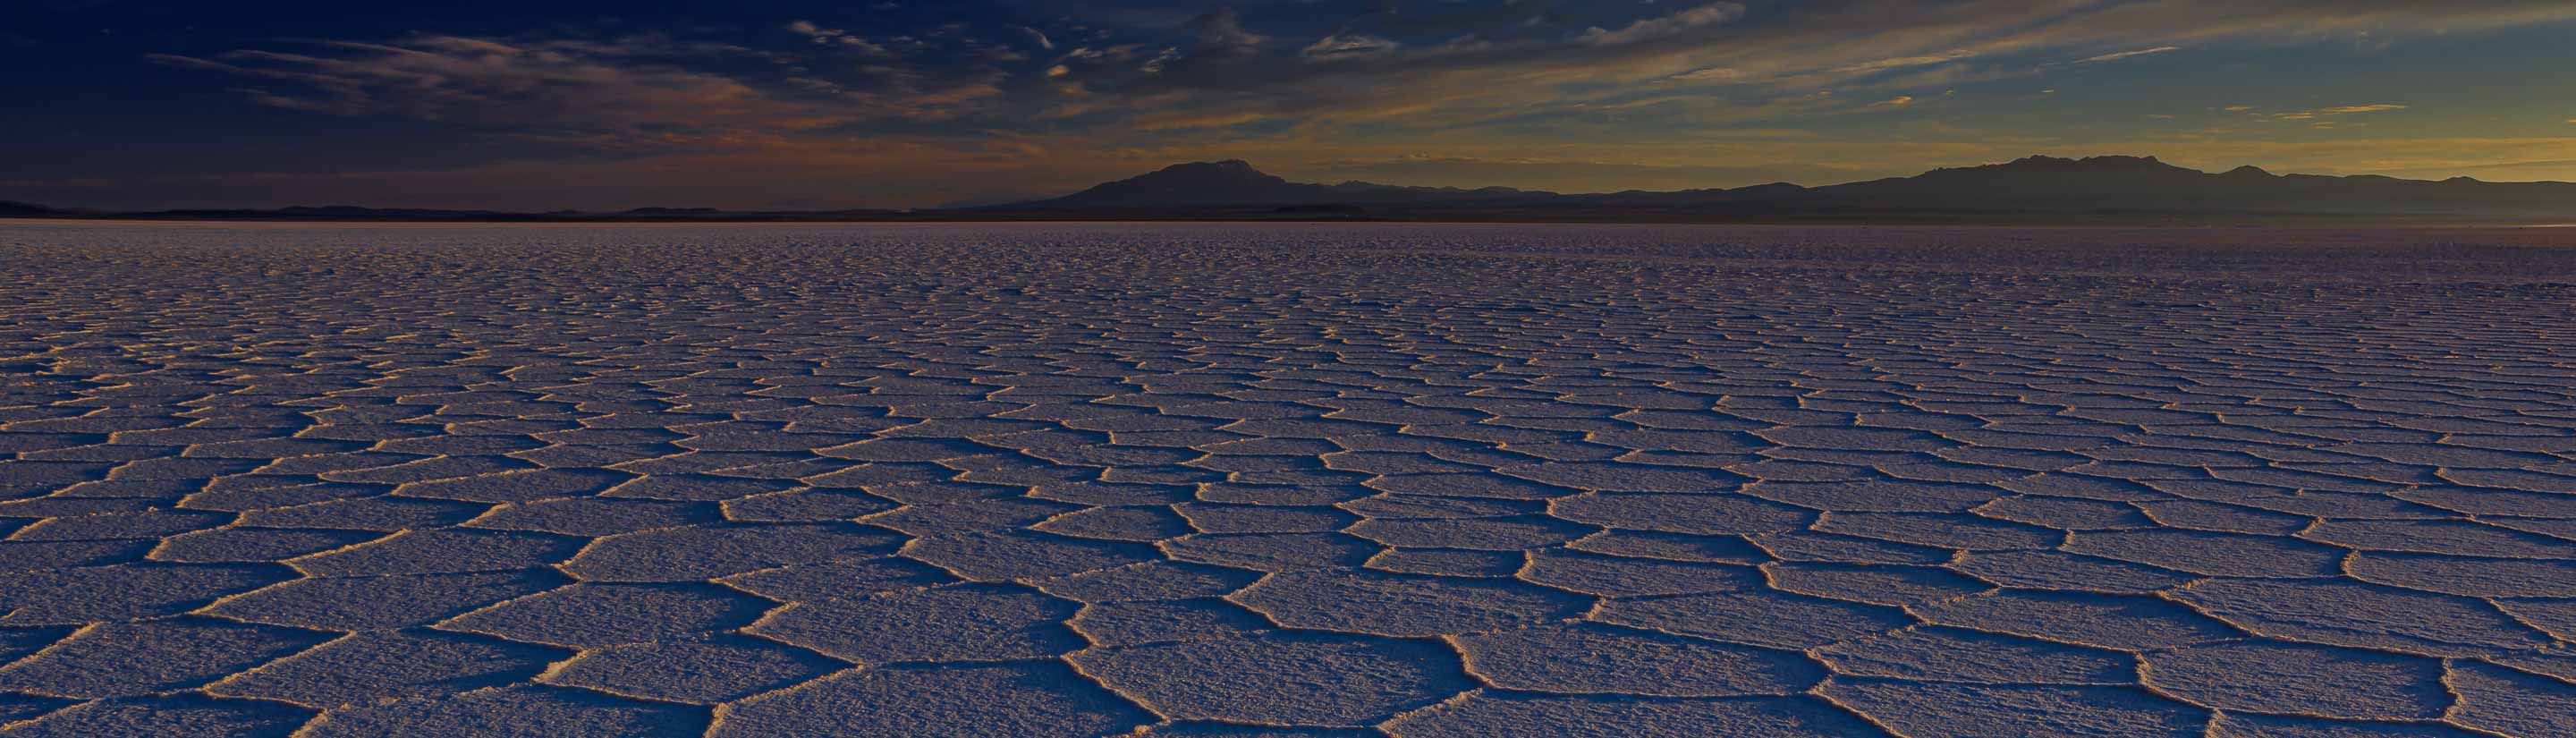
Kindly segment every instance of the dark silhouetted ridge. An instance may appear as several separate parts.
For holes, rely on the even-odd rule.
[[[1056,210],[1094,208],[1121,208],[1138,209],[1223,206],[1278,207],[1333,205],[1372,205],[1508,201],[1560,197],[1554,193],[1534,192],[1502,187],[1472,189],[1397,186],[1354,181],[1331,185],[1297,183],[1263,172],[1243,160],[1177,164],[1145,175],[1102,184],[1062,198],[999,206],[994,209]]]
[[[411,216],[437,218],[456,218],[507,214],[501,211],[485,210],[459,210],[404,208],[382,208],[342,205],[325,206],[294,206],[278,209],[279,213],[300,216],[337,216],[382,218]]]
[[[57,215],[65,212],[56,209],[36,204],[12,201],[0,201],[0,217],[20,217]]]
[[[1297,184],[1259,171],[1246,161],[1230,160],[1179,164],[1136,177],[1101,184],[1072,195],[1031,205],[1054,207],[1154,207],[1186,205],[1306,204],[1320,200],[1328,188],[1319,185]]]

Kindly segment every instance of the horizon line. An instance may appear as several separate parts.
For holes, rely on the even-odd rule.
[[[281,213],[297,210],[419,211],[461,215],[524,216],[592,216],[638,214],[657,210],[716,215],[815,215],[863,212],[902,214],[988,211],[1067,198],[1103,185],[1137,179],[1184,166],[1241,164],[1255,172],[1276,177],[1247,159],[1229,158],[1175,162],[1138,174],[1106,180],[1072,192],[979,205],[949,205],[913,208],[868,206],[736,209],[678,205],[645,205],[599,210],[572,209],[524,210],[491,207],[385,206],[339,203],[270,206],[105,208],[55,204],[0,196],[0,205],[16,205],[64,214],[97,216],[199,213]],[[1935,173],[2043,161],[2079,163],[2109,159],[2140,161],[2207,175],[2222,175],[2249,170],[2274,178],[2371,179],[2428,183],[2456,182],[2505,185],[2576,185],[2568,180],[2488,180],[2466,175],[2428,179],[2374,173],[2330,174],[2275,172],[2252,163],[2217,172],[2169,163],[2156,155],[2104,154],[2071,157],[2032,153],[2015,159],[1933,167],[1911,175],[1866,178],[1816,184],[1780,180],[1727,187],[1701,187],[1661,190],[1638,188],[1571,192],[1496,185],[1477,186],[1396,184],[1357,179],[1332,182],[1280,179],[1289,183],[1329,187],[1355,185],[1468,192],[1506,190],[1533,195],[1569,197],[1726,192],[1765,187],[1787,186],[1814,189],[1914,178]],[[22,216],[0,215],[0,219],[17,219]]]

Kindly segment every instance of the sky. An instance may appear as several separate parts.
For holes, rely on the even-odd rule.
[[[0,199],[100,208],[235,207],[335,204],[535,210],[694,206],[746,209],[918,208],[1052,196],[1183,161],[1239,159],[1299,181],[1517,187],[1572,192],[1837,183],[2036,155],[2135,154],[2214,171],[2251,163],[2278,172],[2576,181],[2576,6],[2567,0],[1245,0],[655,1],[457,0],[421,3],[14,0],[0,41]]]

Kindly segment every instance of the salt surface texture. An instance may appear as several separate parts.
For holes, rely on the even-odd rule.
[[[2389,231],[1198,225],[568,227],[17,224],[0,232],[0,735],[942,735],[2299,736],[2576,736],[2576,230]]]

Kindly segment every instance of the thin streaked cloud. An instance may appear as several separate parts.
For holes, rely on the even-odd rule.
[[[2180,46],[2162,46],[2152,48],[2109,53],[2078,60],[2076,63],[2097,63],[2165,53],[2181,50]]]

